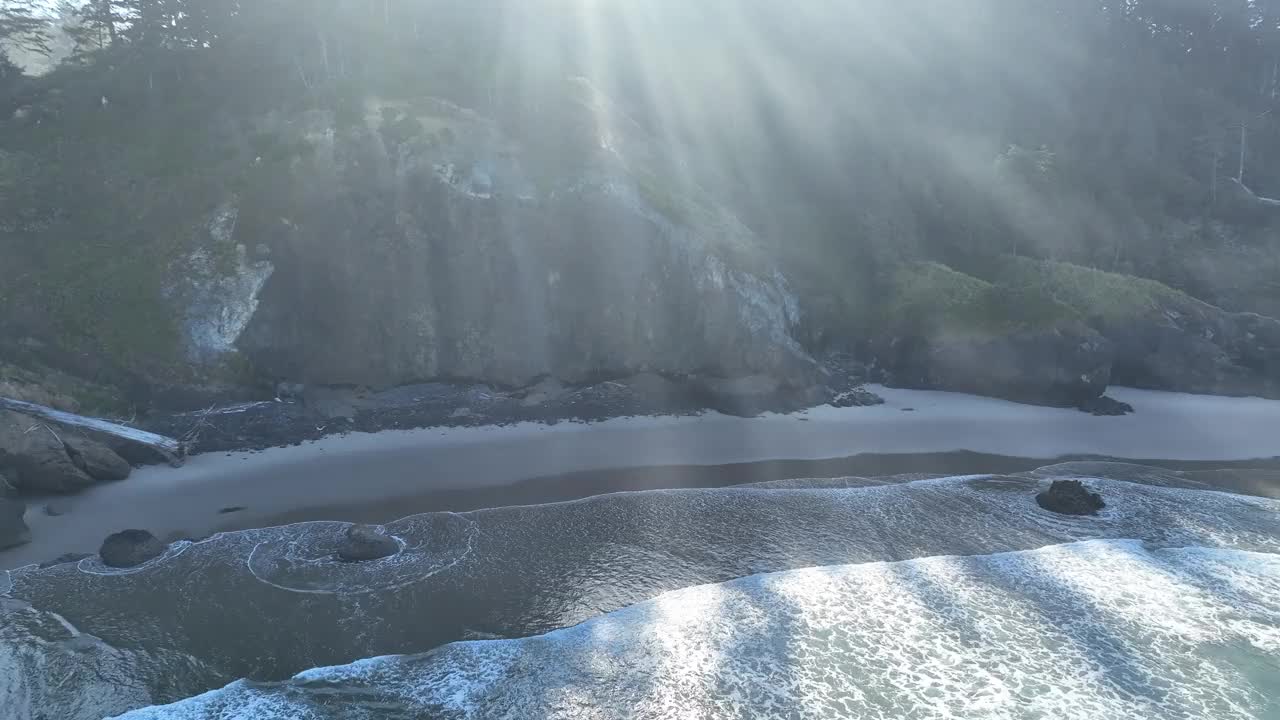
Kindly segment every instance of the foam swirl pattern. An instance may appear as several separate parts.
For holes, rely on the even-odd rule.
[[[379,560],[355,563],[341,561],[337,556],[348,523],[312,522],[293,526],[288,533],[276,533],[255,545],[247,560],[248,570],[257,580],[281,589],[301,593],[356,595],[396,589],[420,582],[457,564],[469,553],[476,530],[476,524],[453,513],[415,516],[397,524],[396,534],[391,535],[401,547],[396,554]]]

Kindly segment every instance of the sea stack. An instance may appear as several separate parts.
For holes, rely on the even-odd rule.
[[[105,565],[115,568],[129,568],[138,566],[163,554],[167,548],[167,544],[159,540],[151,533],[145,530],[129,529],[110,535],[101,545],[99,553]]]
[[[349,562],[358,562],[379,559],[396,554],[400,549],[399,544],[394,538],[379,532],[378,528],[368,525],[357,524],[351,526],[346,532],[341,545],[338,551],[338,555],[341,560]]]
[[[1039,493],[1036,497],[1037,503],[1043,508],[1060,514],[1073,515],[1094,515],[1106,505],[1100,495],[1090,491],[1079,480],[1055,480],[1047,491]]]

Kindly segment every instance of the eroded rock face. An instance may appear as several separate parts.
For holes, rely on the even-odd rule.
[[[793,386],[777,378],[763,375],[751,375],[734,378],[696,377],[690,379],[692,397],[706,407],[726,414],[747,417],[753,417],[767,411],[778,412],[788,412],[823,404],[831,399],[831,395],[820,387],[807,385],[799,387]]]
[[[1097,320],[1098,328],[1113,341],[1115,350],[1114,383],[1136,387],[1204,394],[1241,395],[1280,397],[1280,320],[1251,313],[1231,313],[1199,301],[1188,298],[1169,302],[1145,315],[1121,321]]]
[[[984,334],[940,333],[927,337],[897,337],[879,353],[891,375],[894,384],[907,387],[965,392],[1037,404],[1074,407],[1100,397],[1111,380],[1112,344],[1081,323],[1064,323],[1043,329],[1029,328],[1006,334]]]
[[[1106,505],[1099,494],[1088,490],[1080,480],[1054,480],[1049,489],[1036,496],[1037,504],[1044,509],[1061,514],[1072,515],[1094,515]]]
[[[546,375],[571,383],[652,371],[679,374],[705,373],[727,377],[760,374],[807,383],[813,363],[790,335],[800,313],[784,278],[756,253],[752,234],[724,210],[685,197],[636,178],[634,156],[621,161],[586,138],[599,155],[572,166],[548,168],[489,121],[441,102],[422,107],[384,107],[370,114],[364,127],[337,131],[322,118],[306,120],[315,152],[289,169],[291,197],[244,196],[237,232],[270,242],[273,273],[257,295],[257,308],[236,344],[262,372],[312,384],[390,385],[432,378],[463,378],[519,387]]]
[[[99,554],[104,564],[110,567],[119,568],[135,567],[162,555],[168,546],[146,530],[130,529],[110,535],[100,547]]]
[[[235,235],[239,209],[234,203],[226,203],[215,211],[205,224],[205,235],[193,250],[171,271],[176,275],[172,290],[183,307],[183,327],[187,356],[194,362],[216,362],[220,357],[235,351],[235,343],[257,309],[259,293],[274,269],[270,261],[253,253],[242,243],[237,242]]]

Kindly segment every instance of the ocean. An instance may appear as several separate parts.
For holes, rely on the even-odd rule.
[[[343,523],[310,523],[231,533],[173,545],[164,557],[129,571],[109,570],[93,559],[44,569],[27,567],[0,577],[0,717],[17,720],[103,718],[586,718],[647,717],[1268,718],[1280,713],[1280,502],[1195,488],[1171,472],[1091,462],[1019,475],[793,481],[730,488],[619,493],[554,504],[411,516],[385,526],[403,544],[400,554],[374,563],[344,564],[331,557]],[[1082,475],[1109,503],[1098,517],[1070,518],[1040,510],[1033,498],[1053,477]]]

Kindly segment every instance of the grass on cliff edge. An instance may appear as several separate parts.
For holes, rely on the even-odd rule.
[[[1098,270],[1063,262],[1015,257],[1008,257],[997,263],[992,278],[997,284],[1047,297],[1069,306],[1086,319],[1100,319],[1107,323],[1131,320],[1167,307],[1183,308],[1202,305],[1200,301],[1182,292],[1154,280]]]
[[[892,289],[885,314],[886,323],[897,332],[949,333],[980,337],[993,337],[1032,328],[1050,328],[1081,320],[1078,312],[1036,288],[996,285],[934,262],[918,262],[901,265],[893,272]]]
[[[1097,270],[1064,262],[1007,257],[994,264],[989,280],[971,276],[935,262],[912,262],[899,265],[891,276],[883,320],[898,332],[943,331],[979,335],[999,335],[1025,328],[1049,328],[1059,324],[1080,321],[1108,324],[1123,323],[1170,307],[1184,310],[1210,307],[1190,296],[1154,280]]]

